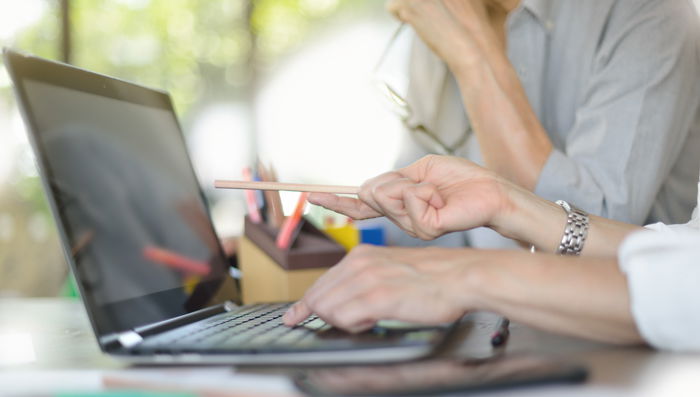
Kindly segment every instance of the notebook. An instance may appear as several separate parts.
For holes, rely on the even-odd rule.
[[[280,320],[289,303],[240,305],[240,295],[215,232],[204,197],[189,158],[183,135],[168,93],[6,49],[3,54],[29,134],[48,200],[56,221],[65,255],[74,275],[98,343],[106,354],[132,362],[155,363],[210,363],[261,364],[383,362],[410,360],[430,355],[454,334],[454,325],[444,327],[397,329],[378,327],[355,336],[336,329],[313,316],[295,328],[285,327]]]

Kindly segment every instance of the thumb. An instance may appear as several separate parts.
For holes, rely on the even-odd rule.
[[[415,185],[405,191],[404,198],[405,209],[413,227],[414,232],[422,239],[429,240],[440,236],[443,232],[440,227],[439,210],[445,207],[446,203],[436,186],[429,183],[425,183]]]

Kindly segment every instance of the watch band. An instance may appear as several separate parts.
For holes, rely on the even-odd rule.
[[[589,217],[587,213],[563,200],[560,200],[555,202],[567,212],[567,222],[561,242],[555,253],[562,255],[580,255],[587,237],[589,226]]]

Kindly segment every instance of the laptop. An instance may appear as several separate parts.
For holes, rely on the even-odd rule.
[[[195,175],[171,100],[167,93],[4,48],[3,54],[28,131],[46,193],[60,234],[62,245],[98,342],[104,353],[130,362],[151,363],[312,364],[330,363],[389,362],[417,359],[432,354],[454,334],[455,325],[430,328],[393,329],[379,326],[361,334],[350,334],[334,328],[313,316],[297,327],[284,327],[280,318],[290,303],[240,305],[240,294],[212,224],[206,201]]]

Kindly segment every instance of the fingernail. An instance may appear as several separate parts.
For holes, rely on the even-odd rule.
[[[296,310],[296,304],[294,304],[287,310],[283,316],[283,320],[286,324],[287,323],[294,317]]]

